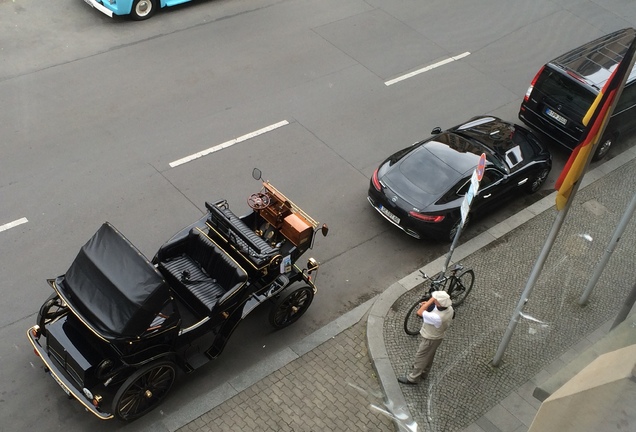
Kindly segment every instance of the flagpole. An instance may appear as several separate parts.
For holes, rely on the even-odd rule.
[[[636,61],[636,36],[631,42],[617,68],[613,71],[583,118],[583,123],[586,127],[585,135],[571,156],[557,182],[557,191],[556,207],[559,212],[538,258],[530,275],[523,292],[491,364],[496,367],[500,364],[505,350],[509,343],[522,311],[539,276],[559,231],[568,212],[597,147],[599,140],[603,135],[605,128],[625,85],[626,80]],[[636,30],[630,29],[632,33],[636,34]],[[586,155],[580,153],[587,151]]]
[[[565,206],[557,215],[542,249],[535,263],[518,303],[491,363],[491,365],[495,367],[499,366],[505,351],[511,339],[522,312],[536,283],[563,223],[581,183],[588,166],[594,153],[593,149],[588,156],[581,176],[572,187],[572,190]]]
[[[584,291],[579,299],[578,304],[582,306],[586,304],[592,291],[599,279],[602,273],[617,245],[633,214],[636,209],[636,193],[632,199],[630,204],[621,218],[621,219],[615,230],[612,238],[603,256],[597,265],[597,266]]]

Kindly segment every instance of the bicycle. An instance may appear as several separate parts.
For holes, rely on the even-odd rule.
[[[404,329],[407,334],[412,335],[418,334],[422,326],[422,319],[416,313],[422,302],[427,301],[431,296],[434,291],[443,290],[447,292],[451,298],[453,307],[457,307],[461,305],[469,294],[473,287],[475,276],[473,269],[467,269],[463,271],[464,267],[460,264],[455,264],[451,270],[448,276],[441,272],[431,278],[420,270],[423,277],[431,282],[430,288],[420,299],[409,308],[404,320]]]

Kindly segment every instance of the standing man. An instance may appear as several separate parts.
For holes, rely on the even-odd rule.
[[[420,333],[423,338],[416,353],[413,366],[409,374],[398,378],[399,383],[410,385],[418,384],[421,380],[426,379],[432,365],[435,354],[445,335],[446,330],[454,317],[454,311],[452,307],[452,302],[448,294],[444,291],[434,291],[430,299],[422,303],[416,314],[423,318],[423,323]]]

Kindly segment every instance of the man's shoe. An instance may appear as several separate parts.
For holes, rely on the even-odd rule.
[[[408,377],[404,376],[402,376],[397,378],[398,382],[408,385],[415,385],[418,383],[409,380]]]

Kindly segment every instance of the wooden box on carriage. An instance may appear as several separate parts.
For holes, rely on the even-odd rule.
[[[281,229],[281,233],[295,245],[298,246],[302,245],[306,242],[310,241],[313,231],[312,226],[300,217],[299,215],[292,213],[284,218]]]
[[[270,203],[266,208],[259,210],[260,215],[276,229],[280,230],[283,224],[284,218],[292,213],[291,203],[288,201],[286,197],[279,192],[272,186],[267,183],[264,183],[264,187],[270,199]]]

